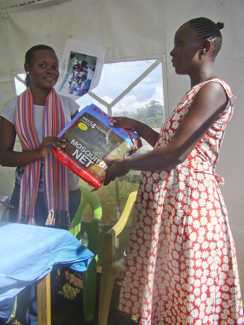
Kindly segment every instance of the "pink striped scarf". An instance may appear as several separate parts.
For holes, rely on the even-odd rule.
[[[67,170],[56,160],[51,151],[44,160],[44,171],[46,195],[48,211],[55,210],[56,223],[58,218],[68,218],[68,200],[69,196],[68,187]],[[41,160],[36,160],[25,166],[23,175],[21,179],[20,196],[18,219],[19,223],[24,220],[31,224],[35,223],[34,219],[36,200],[37,200],[40,178]],[[18,97],[18,107],[16,115],[16,131],[19,137],[23,151],[32,150],[39,148],[40,144],[35,127],[33,112],[33,100],[31,91],[28,89]],[[49,136],[56,136],[65,124],[64,114],[60,99],[55,90],[51,90],[47,97],[43,115],[43,123],[44,137]]]

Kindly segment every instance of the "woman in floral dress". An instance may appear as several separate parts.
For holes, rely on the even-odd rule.
[[[227,211],[220,189],[221,177],[217,175],[215,170],[224,133],[233,113],[232,100],[233,96],[230,87],[215,75],[213,68],[215,59],[221,47],[222,37],[220,30],[224,25],[201,17],[189,21],[180,27],[175,34],[174,48],[171,52],[172,63],[177,74],[188,75],[191,81],[191,87],[163,126],[159,134],[142,123],[128,118],[114,118],[114,125],[134,129],[153,146],[153,150],[145,154],[120,161],[109,162],[105,184],[131,170],[141,170],[143,175],[137,198],[135,224],[130,236],[126,261],[126,269],[120,296],[120,310],[126,313],[139,315],[141,325],[184,325],[188,324],[229,325],[244,324],[235,248],[229,225]]]

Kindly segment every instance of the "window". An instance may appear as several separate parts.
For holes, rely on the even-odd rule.
[[[159,131],[165,118],[163,87],[162,62],[158,60],[126,62],[108,64],[104,65],[101,79],[98,86],[91,92],[78,100],[81,108],[92,102],[100,107],[108,113],[112,115],[119,115],[131,117],[139,120],[149,125],[153,128]],[[128,175],[98,190],[98,193],[101,199],[103,207],[105,222],[109,223],[114,221],[107,216],[119,216],[127,198],[129,192],[137,188],[140,177],[140,173],[131,171]],[[144,142],[140,151],[145,151],[150,150],[150,145]]]
[[[21,94],[24,90],[25,92],[26,87],[25,82],[26,75],[25,73],[21,73],[17,75],[14,80],[15,90],[17,96]]]

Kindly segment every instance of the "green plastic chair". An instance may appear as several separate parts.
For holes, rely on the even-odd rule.
[[[123,259],[124,261],[124,254],[125,248],[127,244],[128,234],[128,229],[131,225],[132,215],[133,217],[134,206],[136,199],[137,195],[137,191],[132,191],[129,195],[122,212],[117,222],[108,230],[102,234],[101,247],[101,252],[100,256],[102,269],[99,298],[98,325],[107,325],[108,321],[113,289],[116,279],[120,273],[120,272],[124,270]]]
[[[73,219],[69,230],[76,238],[81,239],[83,235],[86,231],[88,239],[88,247],[91,251],[95,253],[95,257],[90,264],[88,270],[84,273],[83,282],[84,286],[83,293],[83,309],[84,317],[85,321],[91,321],[95,319],[96,315],[96,308],[97,286],[97,270],[98,258],[100,243],[100,239],[99,222],[102,216],[102,207],[98,196],[95,191],[90,191],[86,186],[82,185],[81,188],[81,201]],[[92,222],[85,222],[81,219],[88,214],[92,216]]]

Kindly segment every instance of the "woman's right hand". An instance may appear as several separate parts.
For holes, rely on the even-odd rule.
[[[61,139],[57,137],[53,136],[48,136],[44,138],[42,143],[38,149],[40,152],[42,158],[45,158],[48,154],[50,151],[52,145],[53,145],[59,149],[64,149],[66,146],[66,141],[65,139]]]
[[[115,127],[118,127],[126,129],[135,131],[139,131],[138,128],[138,121],[134,119],[120,116],[115,116],[117,117],[111,117],[110,122],[111,125]]]

